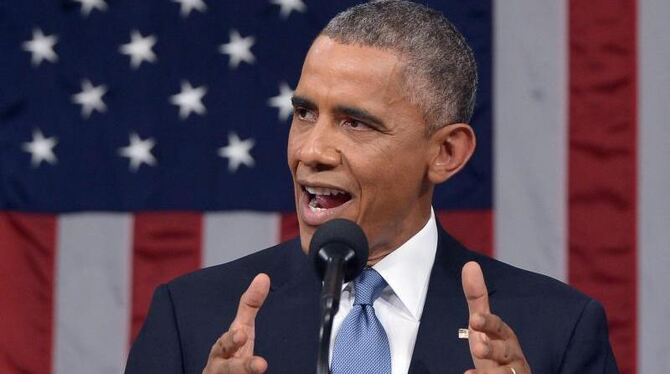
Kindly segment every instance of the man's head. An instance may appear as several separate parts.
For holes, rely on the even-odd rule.
[[[373,2],[353,7],[338,14],[320,33],[342,44],[352,44],[373,47],[394,52],[402,57],[403,63],[402,79],[409,100],[421,108],[430,130],[452,123],[469,123],[474,109],[477,80],[476,65],[473,54],[463,37],[447,19],[440,12],[412,2],[391,0]]]
[[[467,124],[472,113],[476,83],[476,71],[472,54],[461,36],[441,14],[417,4],[398,1],[384,1],[359,5],[336,16],[315,40],[307,55],[293,100],[294,114],[288,145],[288,161],[294,180],[297,211],[303,248],[308,248],[314,230],[325,221],[337,217],[348,218],[360,224],[369,238],[371,263],[378,261],[416,233],[428,219],[434,185],[443,182],[460,170],[474,150],[475,140],[472,130]]]

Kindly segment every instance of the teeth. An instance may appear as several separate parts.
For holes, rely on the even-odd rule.
[[[327,196],[332,195],[345,194],[346,192],[339,190],[326,188],[305,186],[306,191],[311,194],[314,195],[325,195]]]
[[[314,212],[320,212],[325,210],[327,209],[317,207],[316,204],[316,199],[312,199],[309,203],[308,205],[311,211]]]
[[[311,211],[314,212],[321,212],[327,209],[322,208],[314,207],[310,205],[310,207],[309,205]]]

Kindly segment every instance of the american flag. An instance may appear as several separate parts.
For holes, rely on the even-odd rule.
[[[222,1],[210,0],[26,0],[0,2],[0,373],[121,373],[128,348],[142,323],[154,286],[186,272],[236,258],[296,235],[297,229],[285,148],[291,113],[290,101],[309,43],[333,15],[357,1],[275,0]],[[607,310],[613,345],[622,373],[670,373],[670,299],[667,295],[670,228],[670,123],[670,25],[670,3],[665,0],[455,0],[421,2],[443,11],[464,34],[476,53],[481,81],[473,125],[478,137],[478,151],[465,171],[438,189],[433,204],[443,225],[467,245],[508,262],[561,279],[602,301]]]

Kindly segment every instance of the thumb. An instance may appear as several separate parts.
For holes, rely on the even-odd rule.
[[[488,314],[490,311],[487,288],[484,279],[482,271],[478,263],[471,261],[464,265],[462,272],[462,286],[468,304],[469,314],[480,313]]]

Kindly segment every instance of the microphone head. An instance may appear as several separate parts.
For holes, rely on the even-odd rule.
[[[323,280],[328,261],[331,256],[339,256],[343,258],[344,262],[344,281],[347,282],[355,278],[360,274],[367,263],[368,255],[368,244],[366,236],[360,226],[350,220],[340,218],[329,221],[319,226],[312,237],[310,244],[310,253],[317,271]]]

